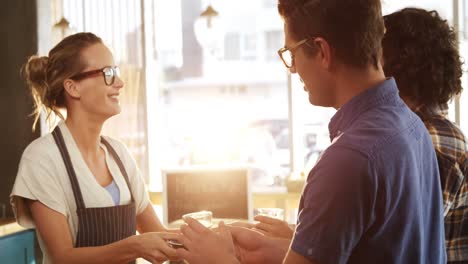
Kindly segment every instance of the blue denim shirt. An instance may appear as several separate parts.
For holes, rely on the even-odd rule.
[[[379,85],[369,89],[351,99],[335,114],[329,125],[332,144],[322,155],[308,176],[300,203],[297,228],[291,247],[297,253],[320,264],[331,263],[445,263],[445,252],[442,197],[436,155],[429,135],[422,121],[405,104],[400,98],[394,79],[388,79]]]

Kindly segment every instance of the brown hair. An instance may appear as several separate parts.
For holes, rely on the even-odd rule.
[[[392,76],[396,79],[401,95],[408,99],[418,107],[424,106],[422,110],[428,110],[437,106],[445,108],[451,99],[462,92],[461,78],[463,73],[461,60],[456,37],[456,33],[449,25],[446,20],[442,19],[436,11],[428,11],[417,8],[406,8],[384,17],[387,31],[383,40],[384,70],[387,76]]]
[[[363,68],[372,63],[377,69],[382,50],[381,43],[384,33],[384,25],[382,15],[380,0],[279,0],[278,7],[278,11],[285,21],[288,29],[297,40],[300,40],[307,37],[323,37],[330,45],[335,55],[342,63],[356,67]],[[310,55],[311,50],[307,51]]]
[[[43,107],[46,112],[46,119],[49,120],[51,114],[54,113],[62,119],[64,118],[58,110],[65,107],[64,89],[63,84],[64,80],[80,72],[86,67],[85,62],[81,61],[80,54],[82,50],[96,43],[102,43],[101,39],[92,33],[85,32],[72,35],[65,38],[60,42],[49,52],[48,56],[39,56],[35,55],[31,56],[21,69],[22,76],[27,82],[31,90],[34,99],[35,107],[33,114],[35,117],[33,128],[34,130]]]

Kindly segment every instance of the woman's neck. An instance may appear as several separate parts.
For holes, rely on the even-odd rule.
[[[82,154],[86,158],[91,158],[97,156],[100,152],[100,138],[103,122],[96,121],[88,119],[79,118],[79,117],[68,116],[65,122],[77,146]]]

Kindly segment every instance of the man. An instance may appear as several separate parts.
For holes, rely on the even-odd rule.
[[[459,128],[447,119],[448,102],[462,91],[461,81],[462,69],[455,32],[451,29],[446,20],[442,19],[437,12],[414,8],[407,8],[384,17],[387,32],[383,40],[384,70],[387,76],[392,76],[396,79],[401,96],[413,111],[417,113],[427,127],[432,139],[438,159],[444,201],[445,233],[447,253],[447,262],[452,263],[468,263],[468,258],[468,195],[468,185],[465,178],[468,173],[468,161],[465,137]]]
[[[298,73],[302,80],[310,102],[315,105],[339,109],[329,124],[331,145],[322,155],[308,176],[299,206],[298,223],[290,247],[287,239],[269,238],[249,229],[221,227],[219,236],[192,220],[187,221],[188,225],[181,228],[183,235],[180,239],[187,249],[179,249],[178,254],[192,263],[237,263],[234,253],[242,263],[364,263],[445,263],[445,256],[442,197],[436,157],[429,134],[420,119],[401,101],[394,79],[386,79],[380,64],[381,46],[384,30],[380,0],[279,0],[278,9],[284,20],[285,46],[279,52],[283,61],[292,73]],[[230,239],[229,231],[235,243],[235,247]]]

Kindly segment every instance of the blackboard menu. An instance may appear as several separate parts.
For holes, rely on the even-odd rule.
[[[166,171],[163,177],[164,189],[163,194],[164,200],[165,222],[170,223],[181,218],[183,214],[204,210],[212,211],[214,218],[249,219],[251,212],[251,201],[250,197],[248,169],[242,168],[196,168],[176,171]]]

